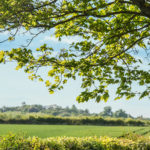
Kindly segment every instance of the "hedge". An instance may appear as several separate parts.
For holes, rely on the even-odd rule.
[[[13,116],[11,116],[7,114],[2,114],[1,112],[0,117],[0,123],[3,124],[53,124],[53,125],[57,124],[62,125],[62,124],[67,125],[96,125],[113,126],[145,126],[150,125],[150,121],[133,119],[129,118],[128,119],[118,118],[111,118],[95,117],[56,117],[47,115],[35,114],[23,114],[18,117],[17,115]]]
[[[37,137],[33,137],[25,138],[21,136],[13,135],[15,134],[12,134],[8,135],[0,137],[0,149],[5,150],[150,150],[150,138],[140,137],[135,138],[137,136],[133,136],[134,138],[129,138],[131,137],[125,138],[120,138],[100,137],[101,138],[93,137],[86,137],[82,138],[70,137],[57,137],[53,138],[41,139]]]

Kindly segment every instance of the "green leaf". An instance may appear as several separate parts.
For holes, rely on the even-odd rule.
[[[49,80],[46,80],[45,83],[48,88],[51,84]]]

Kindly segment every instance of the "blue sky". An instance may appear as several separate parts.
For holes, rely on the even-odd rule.
[[[75,80],[77,81],[72,81],[72,80],[68,83],[62,91],[57,91],[55,94],[51,95],[49,94],[48,90],[43,83],[37,81],[33,81],[29,80],[27,74],[24,73],[23,70],[16,71],[15,68],[16,63],[8,63],[4,64],[0,64],[0,107],[3,106],[13,106],[20,105],[24,101],[28,104],[38,104],[47,105],[56,104],[64,107],[68,106],[72,106],[74,104],[79,108],[88,109],[91,111],[89,112],[94,112],[98,113],[102,111],[105,106],[111,106],[114,112],[120,108],[133,115],[133,116],[137,116],[142,115],[145,117],[150,117],[149,101],[148,98],[146,98],[142,100],[138,100],[138,98],[136,98],[129,100],[128,101],[124,99],[116,101],[113,100],[114,90],[112,90],[116,88],[115,86],[111,88],[112,98],[111,96],[107,103],[102,102],[98,103],[97,103],[93,100],[92,100],[88,102],[78,104],[75,99],[81,91],[80,86],[80,79]],[[58,42],[54,36],[51,36],[49,32],[45,34],[41,35],[33,41],[31,45],[30,44],[30,48],[35,48],[46,42],[56,49],[58,49],[62,47],[66,47],[68,44],[74,40],[78,40],[77,37],[71,38],[65,38],[60,42]],[[0,49],[10,49],[13,47],[17,47],[21,45],[25,40],[23,39],[26,37],[20,36],[19,38],[18,36],[15,42],[7,42],[0,45]],[[8,34],[4,34],[3,38]]]

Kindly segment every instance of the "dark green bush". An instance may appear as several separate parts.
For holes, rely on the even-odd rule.
[[[18,116],[17,112],[15,115],[7,113],[0,113],[0,123],[3,124],[3,123],[10,124],[58,124],[75,125],[96,125],[113,126],[143,126],[150,125],[150,121],[146,120],[140,120],[134,119],[128,118],[130,119],[116,118],[105,118],[97,116],[98,117],[57,117],[48,115],[32,113],[28,114],[19,114]]]

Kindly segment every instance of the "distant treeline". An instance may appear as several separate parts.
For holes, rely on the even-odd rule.
[[[133,119],[129,118],[128,119],[118,118],[106,118],[97,116],[81,117],[60,117],[52,116],[44,114],[36,113],[23,114],[19,113],[0,113],[0,123],[3,124],[44,124],[61,125],[95,125],[112,126],[146,126],[150,125],[150,121],[146,120]]]
[[[1,108],[0,107],[0,112],[13,112],[30,113],[41,113],[48,114],[54,116],[60,116],[64,117],[71,116],[89,116],[93,114],[90,114],[88,109],[82,110],[84,109],[79,109],[74,105],[73,104],[71,108],[68,107],[64,108],[62,108],[62,107],[55,104],[55,105],[44,106],[36,104],[32,105],[27,105],[26,103],[22,103],[22,105],[21,106],[9,107],[5,107],[5,106]]]
[[[27,105],[24,101],[21,106],[11,107],[5,107],[0,108],[0,112],[13,112],[30,113],[41,113],[48,114],[54,116],[68,117],[71,116],[99,116],[108,117],[121,118],[119,117],[126,118],[134,118],[129,114],[124,111],[125,110],[120,109],[114,112],[112,112],[112,108],[110,106],[104,107],[104,110],[102,112],[98,113],[90,113],[88,109],[82,110],[84,109],[79,109],[74,105],[73,104],[71,108],[68,107],[64,108],[60,107],[62,106],[55,105],[45,106],[34,104],[36,105]]]

